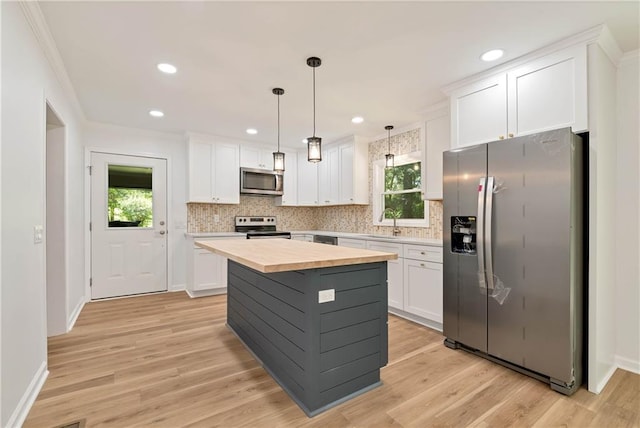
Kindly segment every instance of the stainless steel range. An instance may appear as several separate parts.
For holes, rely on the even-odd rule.
[[[246,233],[247,239],[267,239],[278,238],[291,239],[291,233],[277,230],[276,216],[235,216],[235,231],[237,232]]]

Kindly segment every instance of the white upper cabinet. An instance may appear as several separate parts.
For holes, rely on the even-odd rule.
[[[285,155],[285,170],[283,176],[283,195],[275,198],[275,205],[280,206],[294,206],[298,205],[298,176],[297,172],[298,168],[297,161],[297,154],[293,152],[284,151]]]
[[[265,169],[273,169],[273,152],[276,151],[263,148],[248,146],[243,145],[240,149],[240,166],[248,168]]]
[[[424,160],[423,164],[425,181],[424,186],[424,199],[429,200],[441,200],[443,197],[442,176],[443,172],[443,152],[449,149],[450,145],[450,127],[449,110],[445,108],[438,111],[436,115],[432,118],[427,120],[425,124],[425,141]]]
[[[297,190],[298,198],[297,205],[301,206],[318,205],[318,164],[309,162],[307,160],[307,155],[306,151],[301,151],[297,153],[297,175],[298,179],[297,184]]]
[[[368,143],[360,137],[351,136],[326,146],[323,152],[323,159],[319,166],[319,195],[320,205],[336,205],[369,204],[368,181],[369,176],[368,153]]]
[[[199,137],[190,136],[188,146],[189,153],[188,174],[189,178],[188,187],[188,202],[239,204],[239,146],[236,144],[220,142],[211,142]]]
[[[463,147],[493,141],[505,136],[507,127],[507,97],[506,74],[485,79],[481,81],[455,91],[451,96],[451,134],[453,147]]]
[[[552,54],[531,62],[508,73],[508,132],[515,135],[524,135],[562,127],[571,127],[575,133],[587,130],[587,79],[586,46],[577,46]]]
[[[588,130],[587,99],[587,76],[586,45],[577,45],[544,56],[500,73],[458,88],[450,92],[451,112],[451,148],[457,148],[564,127],[571,127],[575,133]]]
[[[328,146],[323,151],[323,157],[318,167],[319,178],[318,191],[320,205],[336,205],[340,199],[340,151],[338,146]]]

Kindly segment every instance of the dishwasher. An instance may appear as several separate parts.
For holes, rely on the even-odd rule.
[[[337,245],[338,238],[334,236],[320,235],[314,235],[313,242],[331,245]]]

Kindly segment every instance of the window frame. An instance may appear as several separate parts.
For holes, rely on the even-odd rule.
[[[372,204],[373,206],[373,226],[393,226],[393,220],[384,218],[381,222],[379,220],[382,210],[384,195],[384,182],[385,160],[381,159],[373,162]],[[429,219],[429,201],[424,200],[424,187],[419,190],[421,197],[424,201],[424,219],[397,219],[396,224],[400,227],[423,227],[427,228],[430,226]],[[394,159],[394,164],[398,166],[411,163],[420,162],[421,172],[421,182],[423,187],[425,174],[424,169],[424,162],[420,151],[417,151],[401,155],[396,155]]]

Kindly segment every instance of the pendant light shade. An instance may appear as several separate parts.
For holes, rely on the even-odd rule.
[[[272,91],[277,97],[277,151],[273,153],[273,170],[280,173],[283,173],[285,169],[285,155],[282,151],[281,153],[279,148],[280,138],[280,95],[284,94],[284,90],[281,88],[274,88]]]
[[[388,125],[384,127],[386,128],[384,129],[388,131],[388,152],[385,156],[385,168],[393,168],[394,166],[394,154],[391,153],[390,144],[390,131],[394,128],[392,125]]]
[[[321,138],[315,136],[315,131],[315,69],[321,65],[321,59],[316,57],[309,57],[307,60],[307,65],[313,68],[313,136],[307,138],[308,157],[308,161],[315,163],[322,161]]]

